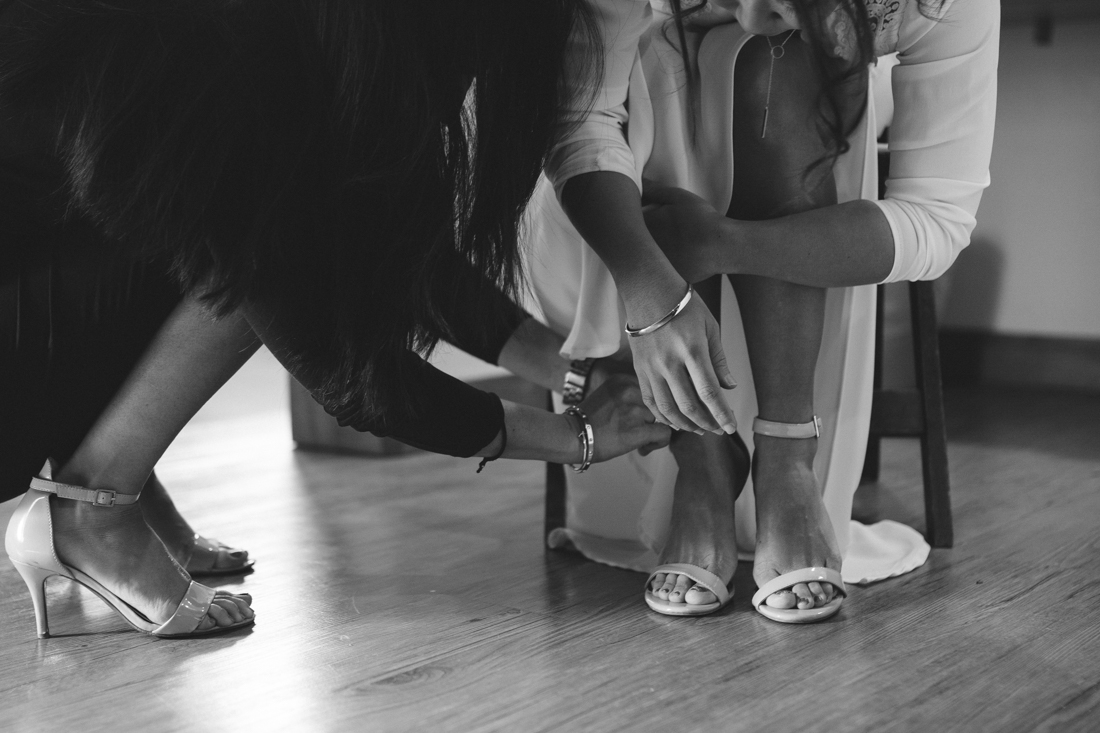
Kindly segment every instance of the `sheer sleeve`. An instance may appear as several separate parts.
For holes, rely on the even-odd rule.
[[[600,38],[591,38],[579,30],[571,38],[566,71],[567,98],[570,106],[564,116],[562,136],[548,158],[546,173],[558,194],[567,179],[583,173],[599,171],[614,171],[635,179],[635,162],[624,135],[628,116],[626,103],[631,71],[637,57],[639,39],[648,26],[652,16],[648,0],[589,0],[589,5],[600,30]],[[587,73],[588,61],[594,57],[602,58],[602,75],[593,78]],[[592,48],[596,40],[602,44],[602,48]]]
[[[890,175],[886,184],[886,199],[877,202],[890,224],[895,243],[895,261],[886,282],[935,279],[945,271],[969,242],[982,192],[989,185],[989,166],[995,117],[999,31],[999,0],[958,0],[947,4],[939,20],[921,16],[915,0],[910,2],[899,36],[899,65],[893,69],[892,84],[895,110],[890,132]]]

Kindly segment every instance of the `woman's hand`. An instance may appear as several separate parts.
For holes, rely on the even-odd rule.
[[[723,217],[704,199],[684,189],[652,185],[647,182],[643,201],[644,205],[643,212],[646,225],[650,233],[678,272],[689,282],[697,283],[719,273],[716,267],[717,259],[712,253],[719,242],[719,222]]]
[[[609,376],[603,384],[589,394],[578,406],[586,414],[593,429],[595,447],[593,461],[600,462],[637,450],[644,455],[669,443],[671,432],[667,426],[656,423],[653,415],[644,402],[636,378],[618,372]]]
[[[676,429],[700,433],[704,431],[732,433],[736,430],[736,421],[732,410],[725,402],[722,391],[736,386],[725,359],[718,325],[701,298],[694,295],[686,308],[670,322],[649,334],[628,339],[644,402],[658,419]]]

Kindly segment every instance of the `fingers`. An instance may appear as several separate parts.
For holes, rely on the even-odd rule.
[[[736,430],[736,420],[730,407],[726,404],[723,392],[736,384],[730,372],[721,345],[720,330],[704,303],[692,301],[681,316],[660,330],[631,341],[641,397],[656,419],[676,429],[699,433],[703,430],[730,433]]]
[[[732,410],[725,400],[722,387],[709,362],[688,364],[688,370],[695,387],[699,399],[708,411],[705,415],[708,424],[713,424],[712,432],[723,432],[729,434],[736,432],[736,419]]]
[[[658,421],[663,422],[677,430],[701,434],[704,430],[682,412],[680,408],[681,403],[695,415],[699,415],[701,410],[687,407],[691,402],[682,385],[683,380],[677,380],[670,384],[662,380],[652,385],[652,403],[649,407]],[[675,396],[673,390],[679,393]]]
[[[713,366],[713,370],[716,375],[719,382],[724,389],[732,389],[736,387],[737,383],[729,369],[728,365],[721,342],[720,332],[716,330],[715,332],[708,333],[708,343],[710,350],[710,359]]]

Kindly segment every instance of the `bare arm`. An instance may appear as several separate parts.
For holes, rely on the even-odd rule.
[[[752,274],[818,287],[835,287],[879,283],[890,273],[895,251],[893,238],[888,222],[878,207],[870,201],[859,200],[762,221],[747,221],[723,217],[706,201],[683,189],[647,190],[646,223],[668,257],[685,276],[698,280],[716,274]]]
[[[615,172],[591,172],[572,177],[563,187],[562,204],[575,227],[609,268],[626,307],[628,324],[636,329],[654,322],[670,311],[682,297],[687,286],[649,232],[642,212],[640,195],[632,179]],[[693,431],[733,432],[737,421],[722,396],[722,389],[736,386],[723,355],[717,323],[700,299],[695,297],[677,318],[653,333],[629,341],[644,401],[658,418],[679,429]]]

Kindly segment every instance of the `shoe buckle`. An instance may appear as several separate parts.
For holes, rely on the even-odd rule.
[[[96,490],[93,505],[99,507],[114,507],[116,500],[117,492],[113,490]]]

